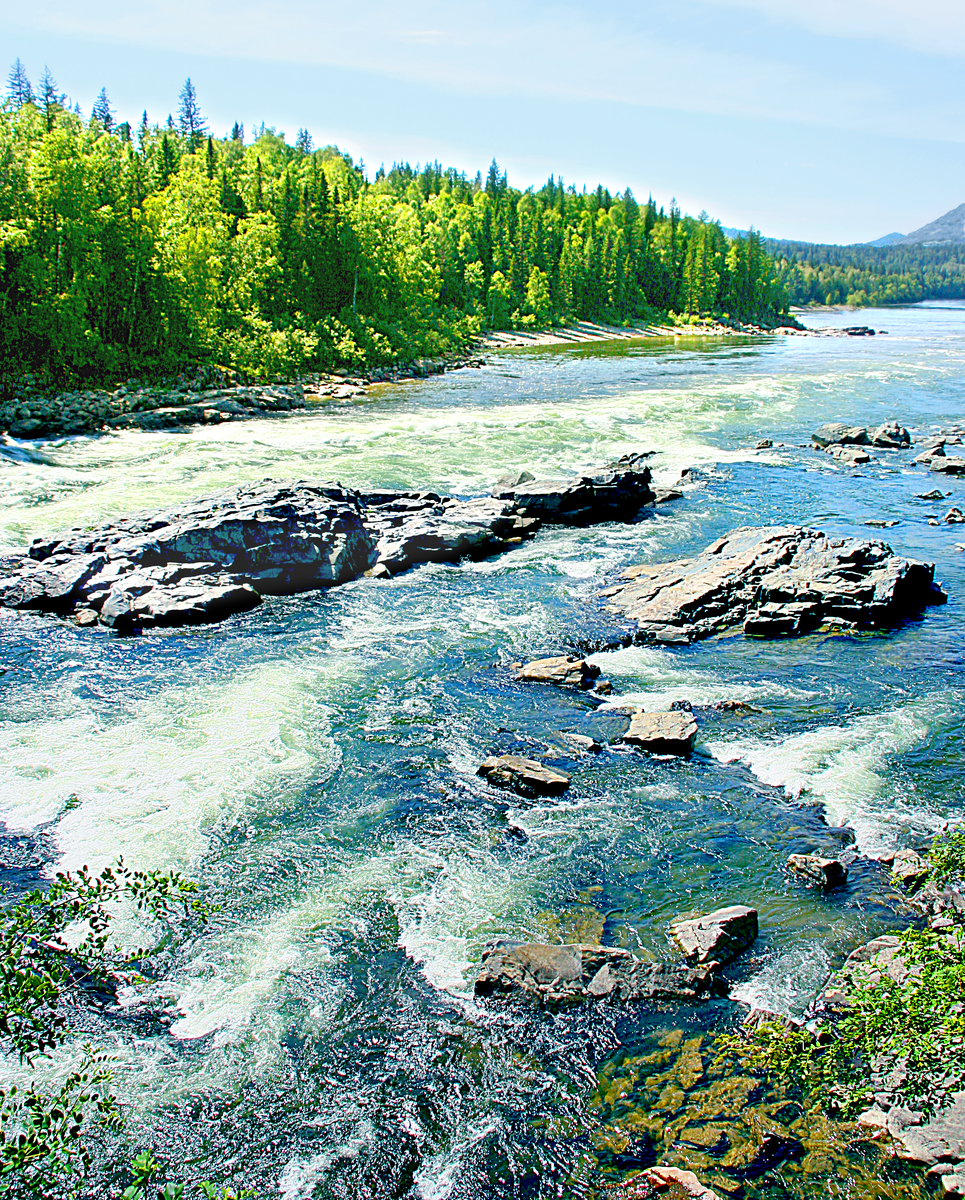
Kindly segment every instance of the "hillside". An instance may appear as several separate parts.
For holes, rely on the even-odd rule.
[[[900,244],[907,245],[965,244],[965,203],[933,221],[905,236]]]

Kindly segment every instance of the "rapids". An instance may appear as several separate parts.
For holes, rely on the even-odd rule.
[[[693,467],[683,498],[630,525],[543,529],[533,541],[491,560],[419,568],[397,578],[273,600],[220,626],[121,641],[27,613],[0,613],[0,878],[14,891],[59,868],[102,867],[121,854],[132,867],[176,866],[199,881],[219,910],[208,929],[166,962],[165,982],[179,1008],[170,1029],[132,1021],[87,1031],[115,1054],[118,1092],[131,1114],[127,1145],[183,1166],[184,1177],[237,1181],[268,1198],[591,1196],[598,1181],[653,1160],[654,1131],[632,1135],[611,1083],[629,1059],[638,1064],[623,1094],[660,1109],[645,1086],[680,1040],[728,1026],[736,1006],[721,1001],[697,1013],[622,1014],[603,1009],[553,1016],[488,1010],[471,998],[472,968],[489,937],[597,940],[664,957],[671,918],[733,902],[760,909],[761,939],[727,971],[741,1000],[799,1013],[852,947],[897,924],[886,875],[862,858],[844,889],[825,898],[788,880],[782,866],[791,851],[836,850],[853,836],[868,855],[913,841],[965,812],[961,766],[965,688],[960,635],[965,572],[957,527],[926,523],[965,498],[965,480],[931,476],[906,453],[877,451],[870,466],[850,469],[807,447],[811,429],[829,419],[872,425],[897,416],[917,437],[965,420],[965,306],[949,305],[813,317],[812,324],[870,324],[888,336],[634,343],[504,352],[483,369],[377,388],[367,397],[277,419],[162,433],[127,432],[38,443],[26,462],[0,457],[0,546],[267,477],[337,479],[348,485],[483,494],[507,467],[551,475],[649,448],[658,485]],[[752,643],[738,633],[684,648],[629,648],[595,656],[615,694],[602,709],[584,695],[513,684],[508,663],[582,645],[607,625],[591,598],[627,564],[691,554],[736,525],[786,521],[887,541],[900,553],[934,562],[950,601],[891,633]],[[646,702],[748,700],[749,713],[703,711],[692,761],[658,762],[618,747],[592,758],[558,750],[574,784],[562,799],[528,803],[492,793],[474,774],[486,754],[558,744],[558,729],[606,733],[627,696]],[[867,1165],[804,1168],[815,1157],[747,1185],[747,1195],[810,1197],[839,1194],[917,1197],[921,1175],[897,1172],[890,1190],[864,1190]],[[940,505],[915,498],[937,486],[953,495]],[[885,532],[864,527],[878,517],[901,522]]]

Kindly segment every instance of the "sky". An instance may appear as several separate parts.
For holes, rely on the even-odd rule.
[[[965,1],[951,0],[807,0],[807,4],[779,4],[769,0],[611,0],[603,7],[534,0],[342,0],[260,0],[101,0],[94,6],[59,0],[17,7],[8,1],[0,12],[0,40],[10,64],[19,56],[34,83],[47,65],[62,89],[87,112],[103,86],[120,119],[165,120],[189,75],[213,132],[223,133],[240,120],[249,132],[263,121],[293,138],[305,126],[319,146],[333,142],[374,171],[382,163],[439,161],[474,174],[495,158],[514,186],[541,185],[551,174],[580,187],[598,183],[667,205],[673,196],[687,213],[705,210],[728,227],[757,227],[769,236],[846,243],[917,229],[965,200]]]

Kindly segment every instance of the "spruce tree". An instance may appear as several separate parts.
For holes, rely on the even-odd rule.
[[[197,150],[207,132],[207,125],[201,113],[195,89],[189,76],[179,95],[179,104],[178,127],[181,133],[188,141],[192,152]]]
[[[108,133],[112,131],[114,123],[114,114],[110,106],[108,95],[106,88],[102,88],[95,101],[91,116],[91,120],[100,124]]]
[[[295,148],[301,155],[306,155],[312,152],[314,148],[314,143],[310,133],[307,129],[299,128],[295,144]]]
[[[34,98],[30,81],[23,65],[18,57],[11,68],[8,78],[8,97],[18,109],[27,103],[32,103]]]
[[[47,132],[52,131],[57,110],[63,107],[65,96],[58,93],[57,84],[46,64],[40,86],[40,105],[44,115]]]

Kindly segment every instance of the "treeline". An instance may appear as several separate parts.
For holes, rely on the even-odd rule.
[[[772,323],[786,310],[786,300],[758,233],[729,240],[716,222],[637,202],[630,192],[582,191],[553,179],[537,191],[513,189],[494,162],[484,180],[439,166],[396,165],[368,180],[363,166],[333,147],[315,149],[305,129],[290,146],[283,135],[262,127],[248,144],[240,124],[222,139],[209,133],[190,80],[182,90],[178,115],[161,122],[118,123],[103,90],[89,118],[69,106],[48,71],[36,96],[18,61],[0,115],[0,345],[6,372],[30,369],[53,379],[94,379],[176,371],[191,363],[216,363],[255,375],[291,375],[305,370],[409,360],[456,350],[485,328],[538,327],[580,318],[622,323],[672,312]]]
[[[965,297],[965,245],[897,245],[888,247],[820,245],[767,239],[764,246],[776,262],[778,280],[794,305],[822,304],[835,305],[876,306],[933,299]]]

